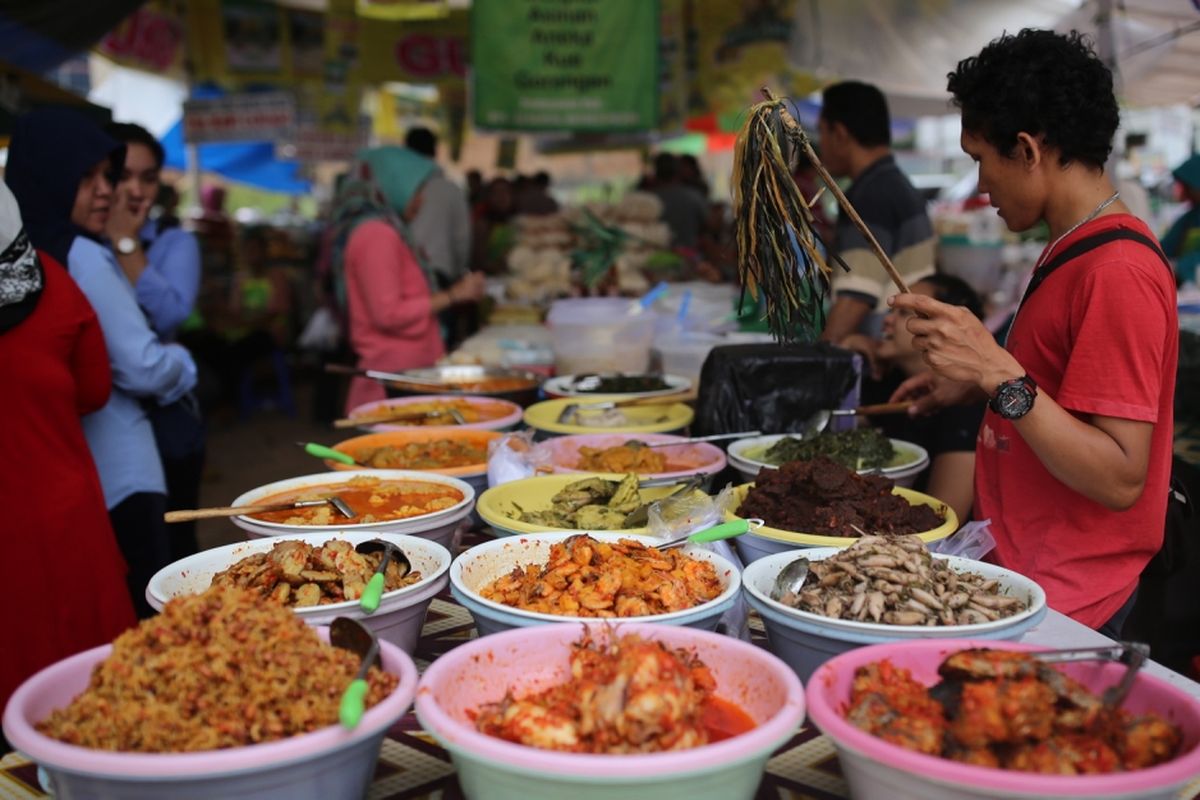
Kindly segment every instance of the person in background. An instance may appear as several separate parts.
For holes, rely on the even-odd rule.
[[[106,129],[110,136],[126,145],[125,163],[115,187],[106,232],[117,260],[135,291],[139,305],[161,341],[173,341],[177,331],[194,310],[200,283],[201,257],[196,237],[180,228],[178,218],[168,213],[151,222],[150,212],[161,191],[161,170],[165,156],[162,145],[145,128],[129,123],[113,123]],[[197,398],[190,393],[166,408],[152,403],[148,409],[166,480],[168,510],[197,508],[205,460],[205,425]],[[172,561],[198,552],[195,522],[178,523],[169,536]]]
[[[689,153],[685,153],[678,156],[677,162],[680,182],[695,189],[703,198],[708,198],[710,194],[710,188],[699,162],[695,156]]]
[[[415,218],[421,203],[423,185],[437,168],[433,161],[407,148],[390,146],[363,150],[335,199],[333,259],[336,292],[347,310],[350,339],[359,368],[395,371],[433,365],[445,352],[436,314],[454,305],[479,301],[485,288],[482,274],[469,273],[445,290],[434,291],[434,281],[415,253],[406,222]],[[379,382],[360,377],[353,378],[346,406],[347,412],[367,402],[384,399],[385,392]]]
[[[706,225],[708,213],[708,200],[693,186],[685,184],[681,179],[678,158],[670,153],[659,153],[654,160],[654,185],[649,190],[661,199],[663,207],[662,219],[670,228],[672,235],[671,246],[694,250],[698,247],[701,233]]]
[[[507,256],[514,244],[516,235],[513,219],[516,207],[513,184],[506,178],[498,177],[491,180],[487,185],[481,205],[474,210],[472,264],[474,270],[491,275],[507,273]]]
[[[980,403],[947,407],[929,416],[917,417],[895,414],[872,417],[869,424],[880,429],[888,437],[917,444],[928,452],[931,464],[918,478],[914,488],[938,498],[952,507],[962,523],[969,519],[974,497],[974,476],[976,439],[986,404]],[[905,323],[911,314],[904,311],[893,311],[884,317],[881,337],[877,340],[858,333],[845,338],[840,346],[863,353],[868,366],[863,376],[862,404],[884,403],[903,380],[929,371],[930,367],[915,348]],[[911,285],[912,293],[931,297],[948,305],[964,308],[982,320],[983,308],[979,295],[964,281],[951,275],[933,274]]]
[[[516,211],[517,215],[543,216],[557,213],[559,209],[559,204],[550,194],[551,177],[548,172],[540,171],[525,179],[516,194]]]
[[[469,206],[472,210],[482,201],[484,189],[484,184],[482,173],[476,169],[471,169],[466,174],[466,190]]]
[[[1140,574],[1163,542],[1171,470],[1174,390],[1179,348],[1174,275],[1147,226],[1128,212],[1104,169],[1120,119],[1110,71],[1079,34],[1027,29],[994,40],[948,75],[948,89],[962,112],[961,148],[979,165],[979,184],[1011,231],[1020,232],[1046,221],[1050,235],[1003,347],[971,312],[914,293],[892,297],[892,308],[909,315],[906,327],[931,370],[903,382],[891,399],[915,401],[914,414],[964,402],[989,401],[976,447],[975,517],[990,520],[996,547],[990,558],[1040,583],[1051,607],[1115,639],[1134,604]]]
[[[112,176],[121,174],[126,148],[76,111],[42,108],[18,118],[10,145],[5,178],[19,203],[31,241],[66,268],[92,306],[100,322],[112,372],[112,392],[105,406],[83,418],[83,428],[100,478],[112,526],[129,569],[126,583],[140,617],[154,614],[143,595],[150,577],[171,560],[164,518],[166,507],[166,484],[152,428],[143,401],[165,406],[178,400],[196,385],[196,368],[186,348],[160,341],[138,306],[135,291],[109,247],[102,242],[112,201]]]
[[[1191,203],[1191,207],[1175,221],[1161,240],[1163,250],[1174,265],[1177,283],[1197,282],[1196,272],[1200,266],[1200,154],[1196,154],[1174,170],[1173,174],[1181,187],[1184,197]]]
[[[440,168],[436,168],[423,185],[420,206],[409,228],[415,245],[438,281],[438,288],[448,287],[465,275],[468,271],[472,240],[470,210],[464,191],[446,176]],[[437,140],[431,129],[414,126],[406,135],[405,146],[432,161],[436,161]]]
[[[818,127],[822,161],[833,177],[852,180],[846,196],[908,284],[934,271],[935,238],[923,198],[897,165],[891,150],[890,117],[886,100],[879,88],[865,83],[849,81],[828,86],[824,91]],[[831,247],[850,269],[848,273],[836,265],[833,270],[833,301],[821,339],[835,344],[856,331],[875,336],[884,311],[883,301],[889,290],[890,279],[860,231],[840,209]]]
[[[47,254],[35,251],[23,229],[17,203],[7,186],[0,182],[0,372],[6,379],[0,402],[0,447],[11,456],[0,467],[0,502],[4,509],[4,556],[0,561],[0,582],[7,611],[5,656],[0,659],[0,708],[19,684],[42,668],[78,652],[107,643],[137,621],[125,583],[126,567],[114,537],[98,476],[83,433],[80,417],[104,407],[111,389],[111,376],[102,331],[91,306],[62,266]]]

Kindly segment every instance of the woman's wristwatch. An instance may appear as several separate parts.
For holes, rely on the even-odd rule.
[[[1018,378],[1002,382],[989,400],[988,404],[990,409],[1005,419],[1016,420],[1026,415],[1032,408],[1037,395],[1037,384],[1028,374]]]

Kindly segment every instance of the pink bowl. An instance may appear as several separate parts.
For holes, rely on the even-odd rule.
[[[619,446],[632,439],[654,444],[685,441],[685,437],[668,434],[627,434],[598,433],[570,435],[548,439],[538,444],[548,455],[557,473],[594,472],[594,470],[578,470],[579,452],[580,447],[605,448]],[[663,450],[671,465],[679,465],[679,469],[659,473],[641,474],[642,478],[673,478],[690,476],[696,474],[714,475],[726,467],[726,456],[720,448],[708,443],[691,443]]]
[[[959,639],[907,641],[868,646],[841,654],[817,668],[808,684],[807,699],[811,720],[834,741],[853,797],[939,797],[1137,798],[1174,797],[1175,792],[1200,773],[1200,702],[1176,687],[1141,671],[1123,707],[1135,712],[1154,710],[1183,729],[1182,755],[1164,764],[1138,771],[1088,776],[1042,775],[974,766],[909,751],[863,731],[844,720],[856,668],[885,659],[911,672],[915,680],[930,685],[938,682],[937,667],[948,654],[972,647],[1030,651],[1047,649],[1018,643]],[[1056,666],[1096,693],[1118,682],[1126,667],[1109,662],[1081,662]]]
[[[796,731],[804,716],[803,688],[791,669],[767,651],[736,639],[696,629],[645,624],[591,625],[593,634],[601,638],[614,630],[619,634],[632,633],[673,646],[690,648],[713,670],[720,695],[742,707],[758,724],[753,730],[727,740],[689,750],[621,756],[563,753],[527,747],[478,733],[467,715],[482,704],[501,700],[510,687],[520,695],[561,682],[569,675],[569,645],[579,639],[587,626],[565,623],[502,632],[469,642],[442,656],[425,672],[417,693],[416,710],[423,725],[450,750],[461,773],[481,761],[494,768],[520,773],[564,777],[588,784],[625,782],[622,791],[631,790],[628,780],[685,778],[690,773],[750,766],[754,772],[751,792],[761,776],[761,766],[753,767],[754,758],[764,760]]]
[[[94,648],[50,665],[23,683],[11,697],[3,715],[3,731],[13,746],[48,771],[61,797],[150,797],[327,798],[331,796],[361,796],[372,776],[384,733],[407,712],[417,688],[418,674],[413,660],[393,644],[380,640],[383,668],[401,678],[395,692],[367,711],[358,726],[351,730],[335,725],[279,741],[226,749],[173,754],[102,751],[68,744],[41,734],[33,726],[86,689],[93,667],[111,653],[111,644]],[[320,627],[317,633],[328,642],[328,627]]]

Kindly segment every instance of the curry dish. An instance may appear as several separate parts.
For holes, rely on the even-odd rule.
[[[267,512],[248,515],[253,519],[291,525],[353,525],[403,519],[434,513],[455,506],[463,500],[463,493],[451,486],[430,481],[387,480],[369,476],[359,475],[345,482],[291,490],[271,495],[256,501],[262,504],[282,503],[329,498],[338,495],[357,515],[351,519],[344,518],[328,504],[324,505]]]
[[[669,471],[666,457],[660,450],[647,447],[645,443],[634,440],[619,446],[604,448],[580,447],[579,454],[580,458],[576,468],[582,470],[616,473],[656,474]]]
[[[458,424],[451,414],[451,409],[457,410],[468,425],[498,419],[508,414],[511,408],[494,401],[479,401],[453,399],[381,405],[366,412],[353,414],[352,419],[359,424],[385,423],[400,426],[450,426]]]
[[[337,724],[340,698],[358,670],[359,656],[320,641],[315,630],[286,608],[261,601],[256,593],[229,587],[215,587],[202,594],[176,598],[167,603],[160,615],[143,621],[114,640],[112,653],[94,668],[87,689],[36,726],[42,733],[70,744],[109,751],[184,752],[236,747],[281,739]],[[400,679],[373,667],[369,673],[366,707],[375,706],[394,691]]]
[[[689,556],[677,549],[661,551],[627,538],[614,543],[603,542],[586,535],[577,535],[552,545],[547,564],[518,566],[510,573],[495,580],[479,591],[484,598],[527,611],[585,617],[627,617],[660,614],[687,609],[716,598],[724,589],[712,563]]]
[[[257,553],[242,559],[212,577],[211,585],[237,587],[253,591],[261,598],[289,607],[305,607],[330,604],[359,599],[367,583],[378,568],[383,553],[358,554],[351,543],[344,540],[330,540],[319,546],[313,546],[303,542],[286,540],[276,543],[270,551]],[[420,571],[407,572],[405,567],[392,559],[385,570],[384,592],[394,591],[420,582],[422,578]]]
[[[974,765],[1045,774],[1078,775],[1142,769],[1173,759],[1183,738],[1180,729],[1154,713],[1135,715],[1123,709],[1109,709],[1081,684],[1036,659],[1035,654],[976,648],[951,654],[938,668],[943,682],[929,689],[914,679],[908,671],[884,660],[857,669],[847,719],[856,726],[897,746]]]
[[[572,647],[570,680],[517,700],[510,691],[502,701],[481,707],[475,715],[476,729],[486,734],[528,746],[568,752],[602,754],[647,753],[693,748],[753,729],[755,723],[741,708],[716,696],[716,682],[709,668],[692,653],[630,634],[601,645],[588,634]]]
[[[420,470],[443,469],[487,464],[487,442],[449,439],[435,439],[426,441],[412,442],[401,445],[388,445],[372,448],[363,448],[351,454],[355,459],[374,468],[386,468]]]

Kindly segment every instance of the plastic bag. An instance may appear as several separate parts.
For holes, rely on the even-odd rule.
[[[680,538],[695,532],[715,526],[724,522],[724,513],[732,501],[732,486],[728,486],[715,497],[697,492],[688,493],[684,496],[667,498],[649,506],[648,533],[660,543]],[[747,605],[740,594],[733,606],[723,614],[718,625],[718,630],[723,630],[726,634],[750,642]],[[729,560],[741,574],[744,567],[728,539],[694,546],[707,549]]]
[[[300,348],[319,352],[331,352],[337,350],[341,337],[340,325],[331,310],[323,306],[316,309],[306,324],[297,341]]]
[[[952,535],[928,545],[929,551],[937,554],[958,556],[975,560],[980,560],[995,548],[995,541],[990,531],[990,519],[986,520],[968,522]]]
[[[488,443],[487,473],[489,488],[516,480],[531,477],[544,469],[533,441],[533,430],[526,430],[513,433],[508,433]]]

